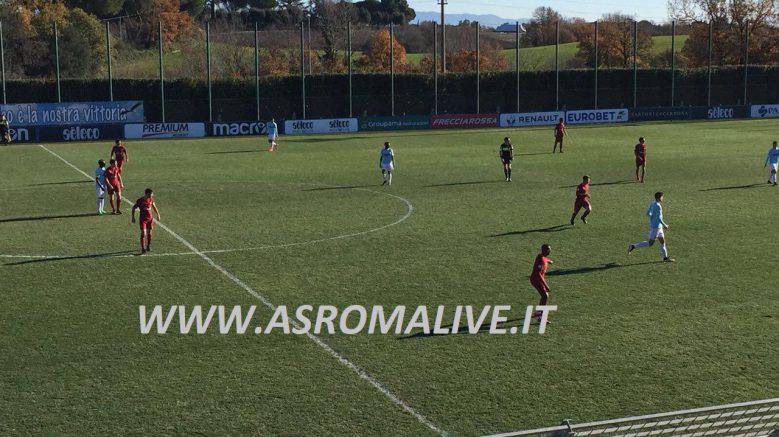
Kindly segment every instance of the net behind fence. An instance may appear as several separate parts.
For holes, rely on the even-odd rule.
[[[565,437],[598,436],[621,437],[662,436],[689,437],[708,436],[771,437],[779,436],[779,398],[763,400],[641,416],[579,424],[564,423],[558,426],[497,434],[490,437],[531,436]]]

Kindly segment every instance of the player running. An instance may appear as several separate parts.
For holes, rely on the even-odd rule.
[[[153,189],[147,188],[143,197],[139,198],[132,207],[131,216],[131,223],[135,223],[135,213],[136,209],[140,210],[139,219],[141,254],[147,253],[151,251],[150,245],[152,240],[153,222],[152,211],[156,214],[158,222],[160,219],[160,215],[153,197]]]
[[[380,160],[379,162],[382,175],[383,181],[382,185],[386,185],[391,186],[392,180],[392,173],[394,170],[394,153],[391,147],[390,142],[385,142],[383,148],[380,153]]]
[[[553,149],[553,155],[555,152],[559,142],[560,148],[560,153],[563,153],[563,140],[566,135],[567,137],[566,126],[563,118],[560,118],[558,122],[555,126],[555,141]]]
[[[98,161],[98,165],[95,171],[95,176],[97,204],[97,215],[104,215],[105,195],[107,190],[106,183],[106,176],[105,161],[101,159]]]
[[[636,173],[636,181],[644,184],[645,171],[647,155],[647,147],[644,137],[640,137],[638,144],[635,145],[634,151],[636,166],[635,175]],[[641,174],[639,179],[639,169],[641,169]]]
[[[110,204],[112,208],[112,214],[122,214],[120,209],[121,205],[121,189],[123,188],[123,184],[120,171],[114,159],[109,160],[109,166],[105,171],[106,185]]]
[[[777,186],[777,173],[779,170],[779,148],[777,145],[777,141],[774,141],[771,149],[769,149],[765,162],[764,167],[771,165],[770,166],[769,177],[768,184],[773,184],[773,186]]]
[[[11,142],[10,130],[10,126],[9,122],[4,114],[0,116],[0,142],[6,145]]]
[[[511,163],[513,159],[513,152],[514,148],[509,137],[505,137],[503,143],[499,147],[499,156],[502,162],[505,178],[505,182],[511,182]]]
[[[577,186],[576,191],[576,199],[574,205],[573,213],[570,219],[571,226],[575,226],[575,219],[582,207],[585,211],[581,217],[583,223],[588,224],[586,219],[592,209],[589,201],[590,197],[589,193],[590,183],[590,177],[586,175],[582,179],[582,183]]]
[[[550,289],[545,279],[545,275],[549,264],[553,264],[553,261],[548,258],[551,252],[551,247],[547,244],[543,244],[541,247],[541,251],[536,257],[530,278],[530,283],[538,292],[540,296],[539,305],[546,305],[549,297]],[[533,317],[537,317],[540,323],[541,320],[542,312],[538,311],[533,313]]]
[[[272,152],[276,150],[277,146],[276,140],[278,135],[278,126],[273,118],[266,126],[266,131],[267,131],[269,147],[268,152]]]
[[[649,240],[629,245],[628,254],[630,254],[636,249],[641,247],[652,246],[657,238],[660,243],[660,247],[659,251],[664,262],[674,262],[676,261],[668,256],[667,247],[666,248],[664,231],[669,229],[669,226],[664,222],[662,209],[663,193],[658,191],[655,195],[655,200],[648,208],[646,213],[649,218],[650,223]]]
[[[111,152],[109,158],[115,160],[120,174],[123,172],[123,166],[125,162],[129,162],[129,157],[126,149],[124,145],[121,140],[117,139],[114,146],[112,147]]]

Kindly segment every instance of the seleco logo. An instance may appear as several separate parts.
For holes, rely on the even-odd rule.
[[[62,138],[66,141],[80,141],[97,140],[101,139],[100,130],[97,128],[84,128],[77,126],[72,126],[74,127],[67,128],[62,131]]]
[[[710,108],[708,111],[708,119],[732,119],[734,115],[734,110],[731,108],[726,108],[718,107],[716,108]]]
[[[329,122],[329,127],[332,129],[339,129],[348,128],[349,126],[349,121],[347,120],[333,120]]]
[[[304,130],[313,129],[313,122],[311,121],[295,121],[292,126],[294,130]]]

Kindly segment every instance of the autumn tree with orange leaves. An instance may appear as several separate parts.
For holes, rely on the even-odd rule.
[[[372,72],[385,72],[390,70],[390,33],[388,29],[382,29],[371,36],[369,48],[355,63],[359,70]],[[394,65],[395,71],[400,72],[405,71],[407,67],[406,52],[405,48],[397,41],[397,37],[392,39],[394,54]]]

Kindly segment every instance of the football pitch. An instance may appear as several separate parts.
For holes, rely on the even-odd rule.
[[[95,192],[91,176],[98,158],[107,159],[111,143],[0,146],[0,434],[151,434],[424,435],[439,432],[474,435],[556,425],[564,419],[580,422],[775,397],[779,392],[779,303],[777,267],[779,188],[766,184],[765,153],[779,134],[777,120],[572,126],[565,153],[552,155],[552,128],[417,131],[281,137],[279,151],[269,154],[264,138],[128,141],[129,162],[124,166],[125,197],[134,202],[146,187],[153,187],[164,227],[156,226],[152,254],[138,257],[138,226],[130,223],[129,204],[122,215],[94,216]],[[273,313],[261,300],[274,305],[397,306],[511,305],[521,309],[539,300],[527,279],[541,243],[551,244],[550,304],[559,306],[545,335],[454,334],[450,335],[292,335],[140,333],[139,306],[254,305],[264,321]],[[656,191],[663,191],[669,253],[677,263],[662,263],[656,245],[627,255],[627,244],[647,239],[646,209]],[[576,187],[585,173],[592,176],[590,224],[568,225]],[[391,141],[397,159],[392,187],[382,187],[377,158],[383,141]],[[641,135],[649,144],[646,184],[634,183],[633,146]],[[515,143],[512,184],[504,182],[497,149],[505,135]],[[522,325],[514,313],[505,326]]]

